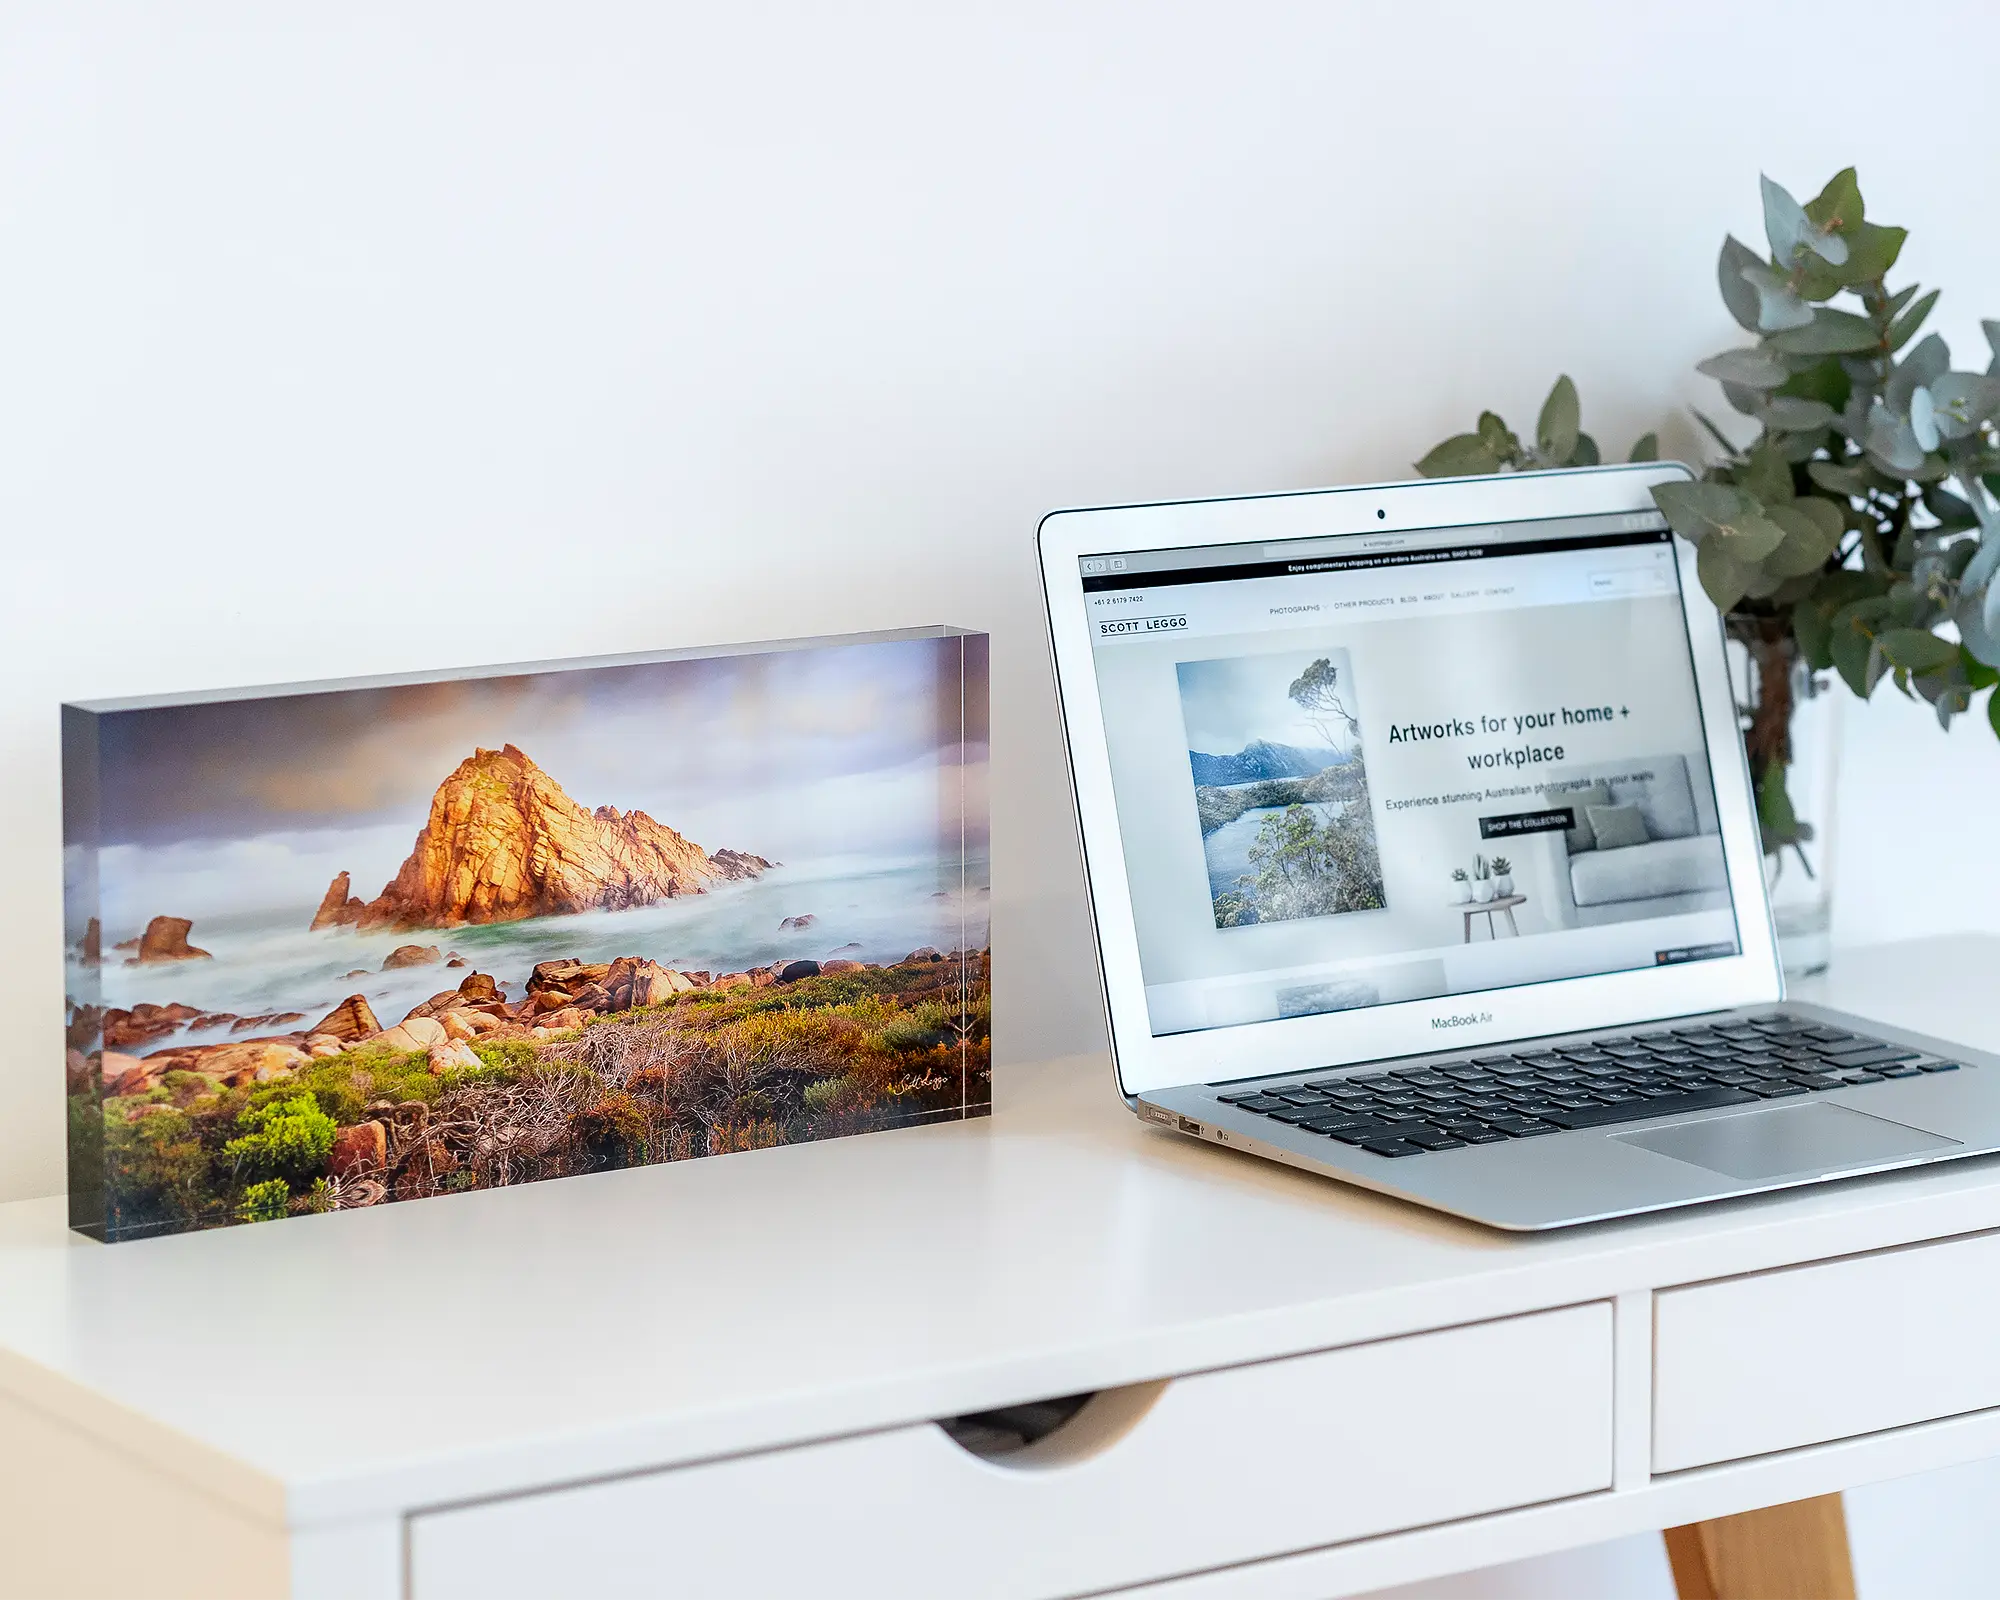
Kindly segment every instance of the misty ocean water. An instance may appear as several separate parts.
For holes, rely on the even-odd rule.
[[[171,1002],[241,1016],[301,1011],[304,1021],[231,1033],[227,1025],[150,1040],[141,1051],[307,1028],[349,995],[362,994],[385,1027],[475,970],[490,975],[517,1001],[534,964],[563,957],[596,963],[636,955],[682,970],[736,971],[785,959],[844,958],[887,965],[926,945],[941,951],[982,948],[987,944],[988,890],[963,886],[933,858],[898,861],[849,858],[775,867],[760,878],[641,908],[448,929],[359,932],[349,929],[308,930],[317,902],[276,911],[217,915],[198,920],[189,940],[215,959],[131,967],[107,945],[138,930],[108,927],[103,965],[95,973],[71,963],[71,993],[86,994],[95,978],[104,1007]],[[465,960],[463,969],[435,964],[381,971],[389,952],[404,944],[431,945]],[[801,915],[815,919],[807,929],[781,929],[780,922]],[[982,870],[968,874],[971,884],[984,882]]]

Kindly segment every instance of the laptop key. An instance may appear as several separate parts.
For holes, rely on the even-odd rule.
[[[1498,1131],[1514,1138],[1529,1137],[1561,1131],[1552,1124],[1543,1120],[1517,1118],[1513,1119],[1495,1119],[1488,1124]]]
[[[1761,1081],[1751,1086],[1751,1092],[1764,1099],[1802,1095],[1809,1092],[1806,1088],[1795,1083],[1782,1083]]]
[[[1908,1078],[1922,1075],[1921,1070],[1912,1066],[1892,1064],[1886,1064],[1875,1068],[1883,1078]]]
[[[1408,1143],[1427,1151],[1439,1151],[1465,1147],[1465,1141],[1447,1134],[1439,1132],[1427,1134],[1419,1133],[1406,1136]]]
[[[1885,1045],[1873,1045],[1865,1048],[1860,1047],[1828,1052],[1823,1057],[1828,1063],[1840,1066],[1873,1066],[1879,1063],[1915,1060],[1922,1052]]]
[[[1370,1139],[1361,1144],[1360,1148],[1377,1155],[1388,1157],[1400,1157],[1422,1153],[1419,1146],[1399,1140]]]
[[[1545,1119],[1565,1129],[1587,1128],[1650,1119],[1737,1104],[1755,1104],[1759,1097],[1749,1091],[1732,1087],[1720,1087],[1712,1089],[1624,1104],[1570,1109],[1551,1107]]]
[[[1938,1073],[1959,1070],[1961,1064],[1955,1061],[1939,1059],[1926,1059],[1908,1063],[1926,1073]]]

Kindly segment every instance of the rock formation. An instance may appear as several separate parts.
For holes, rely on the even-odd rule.
[[[623,813],[608,805],[588,813],[517,747],[510,744],[498,751],[479,749],[440,784],[410,856],[376,901],[363,904],[349,896],[346,872],[332,880],[312,926],[349,925],[365,930],[446,927],[637,907],[704,891],[714,882],[755,878],[774,864],[761,857],[726,849],[712,855],[642,811]]]
[[[380,1024],[364,996],[356,994],[348,997],[308,1032],[350,1041],[369,1037],[381,1031]]]
[[[102,958],[101,920],[94,916],[88,919],[87,926],[76,947],[80,962],[87,966],[99,966]]]
[[[383,961],[381,970],[386,971],[440,963],[444,959],[438,946],[422,946],[414,944],[406,944],[396,948]]]
[[[342,871],[333,878],[310,925],[310,932],[333,926],[348,926],[359,924],[366,902],[351,894],[350,872]]]
[[[190,945],[187,937],[193,924],[190,919],[156,915],[150,922],[137,944],[137,952],[126,965],[154,964],[195,959],[212,959],[210,952]]]

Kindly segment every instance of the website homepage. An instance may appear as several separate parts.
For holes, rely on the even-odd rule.
[[[1737,954],[1739,949],[1670,533],[1656,516],[1625,516],[1083,558],[1082,576],[1152,1030],[1160,1035]]]

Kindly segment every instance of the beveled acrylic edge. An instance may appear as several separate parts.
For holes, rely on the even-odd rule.
[[[891,629],[623,653],[394,673],[63,702],[66,707],[94,714],[163,709],[216,703],[367,690],[765,654],[984,635],[986,631],[939,623]]]

